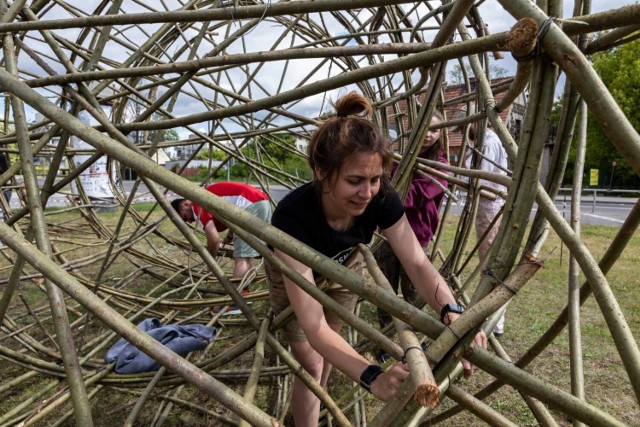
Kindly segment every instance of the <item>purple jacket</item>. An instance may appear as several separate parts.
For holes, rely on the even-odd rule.
[[[430,178],[414,172],[404,204],[406,215],[411,226],[421,246],[427,247],[439,224],[439,211],[445,194],[443,189],[433,182],[431,178],[435,179],[439,182],[446,188],[448,188],[448,181],[434,176]],[[437,162],[449,164],[442,150],[438,156]]]

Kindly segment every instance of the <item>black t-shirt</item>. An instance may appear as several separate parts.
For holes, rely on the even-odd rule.
[[[324,216],[319,198],[310,182],[294,190],[282,199],[274,211],[271,221],[272,225],[341,264],[345,261],[351,248],[360,243],[368,244],[372,239],[374,231],[379,228],[383,230],[395,224],[402,216],[404,212],[404,207],[398,195],[389,183],[383,180],[379,191],[362,214],[355,218],[355,223],[351,228],[343,232],[337,231],[330,227]]]

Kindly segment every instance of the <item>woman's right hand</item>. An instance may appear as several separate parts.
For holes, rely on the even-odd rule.
[[[387,371],[376,378],[371,385],[371,392],[378,398],[384,401],[390,400],[394,395],[403,382],[409,374],[409,366],[400,362],[397,362]]]

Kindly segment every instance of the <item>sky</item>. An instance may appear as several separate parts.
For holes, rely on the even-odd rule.
[[[505,11],[497,0],[486,0],[480,7],[481,15],[487,24],[491,33],[495,33],[507,31],[515,24],[516,20],[506,11]],[[591,13],[596,13],[618,8],[637,3],[637,0],[593,0],[591,3]],[[508,70],[510,75],[514,73],[517,65],[508,53],[503,60],[496,62],[497,65]],[[563,18],[567,19],[571,17],[575,1],[563,0]],[[559,84],[564,84],[562,80]]]
[[[216,91],[206,85],[215,83],[223,89],[247,99],[260,99],[318,80],[342,74],[340,60],[322,64],[317,60],[296,60],[285,65],[281,63],[268,63],[260,67],[252,65],[243,68],[237,67],[212,76],[202,76],[206,84],[193,83],[184,87],[191,95],[180,97],[173,110],[175,116],[184,116],[214,108],[206,102],[214,100],[221,105],[242,104],[224,95],[214,99]],[[231,40],[225,53],[257,52],[283,49],[289,47],[288,42],[298,46],[303,43],[303,33],[295,38],[286,37],[285,25],[266,20],[242,38],[233,39],[230,35],[241,27],[238,23],[212,28],[210,37],[217,44]],[[162,24],[149,24],[142,30],[133,26],[115,26],[112,32],[126,44],[108,43],[103,56],[120,64],[127,60],[135,48],[146,42]],[[282,106],[291,112],[309,117],[315,117],[329,108],[328,99],[336,99],[346,88],[329,90],[325,93],[311,95],[297,102]],[[504,10],[497,0],[486,0],[480,4],[480,13],[490,32],[496,33],[508,30],[515,22],[514,18]],[[164,50],[150,50],[146,53],[159,57],[164,62],[186,60],[189,52],[179,53],[186,40],[198,33],[196,28],[186,28],[178,35],[175,42]],[[102,2],[97,0],[71,0],[66,3],[74,7],[65,11],[59,6],[51,7],[41,19],[58,19],[70,17],[77,9],[88,15]],[[39,38],[38,33],[33,33],[26,40],[27,45],[44,54],[47,63],[58,73],[65,74],[64,69],[52,59],[54,55]],[[18,62],[25,78],[30,75],[44,76],[47,72],[22,52]],[[592,0],[593,13],[635,3],[635,0]],[[315,25],[325,25],[328,33],[335,35],[344,34],[345,30],[327,16],[321,23],[317,19]],[[122,8],[127,13],[149,12],[150,8],[130,0],[124,0]],[[495,65],[506,70],[508,75],[515,73],[516,63],[507,53],[502,60],[494,61]],[[75,42],[81,33],[80,29],[53,30],[56,35]],[[145,2],[157,6],[165,3],[169,10],[179,6],[177,0],[167,0],[163,2]],[[198,50],[198,55],[203,56],[213,49],[213,43],[203,43]],[[228,120],[226,124],[231,132],[246,125]],[[571,14],[573,1],[564,0],[565,18]],[[253,74],[260,85],[247,85],[247,73]],[[212,125],[207,122],[195,127],[206,133]],[[35,111],[27,107],[28,120],[35,120]],[[191,131],[181,127],[178,134],[185,138]],[[86,47],[95,36],[93,31],[83,43]],[[257,112],[256,117],[265,116],[267,112]],[[78,60],[74,63],[79,67],[82,62]],[[47,96],[55,94],[39,91]],[[429,2],[436,7],[440,2]],[[303,20],[298,25],[308,25]],[[429,32],[424,32],[428,42]],[[306,77],[315,68],[313,75]],[[361,68],[369,64],[360,64]]]

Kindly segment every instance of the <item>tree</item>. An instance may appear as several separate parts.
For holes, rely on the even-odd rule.
[[[259,137],[258,142],[262,148],[264,150],[269,153],[270,157],[282,165],[292,156],[291,151],[284,147],[287,145],[294,148],[295,139],[291,134],[285,133],[279,133],[281,134],[276,134],[269,138]]]
[[[263,138],[259,138],[259,142],[262,149],[269,153],[269,160],[265,160],[265,163],[282,169],[285,173],[296,176],[303,179],[311,179],[311,174],[307,160],[294,150],[296,139],[292,134],[284,133],[274,135],[269,139]],[[287,150],[286,146],[290,147]]]
[[[464,83],[464,75],[465,77],[464,71],[466,71],[467,76],[473,73],[469,65],[464,61],[464,70],[460,63],[453,65],[451,70],[448,73],[449,78],[448,79],[452,85],[456,85]]]
[[[202,160],[207,160],[210,158],[216,161],[222,161],[228,157],[227,153],[220,149],[215,149],[211,150],[211,155],[208,147],[203,147],[197,154],[195,158]]]
[[[157,142],[175,141],[179,141],[179,135],[175,129],[167,129],[165,130],[154,130],[149,132],[149,139],[152,141],[156,141],[156,135],[158,139]]]
[[[592,59],[594,68],[617,103],[635,129],[640,129],[640,81],[638,77],[640,73],[640,40],[636,40],[617,47],[611,50],[594,54]],[[595,168],[600,170],[601,185],[608,186],[615,170],[615,184],[627,187],[640,185],[640,180],[607,138],[593,115],[589,113],[588,126],[588,145],[585,164],[586,168]]]
[[[452,85],[463,84],[464,82],[464,75],[462,66],[459,64],[454,64],[451,69],[448,73],[449,78],[448,79]],[[492,64],[490,67],[490,75],[492,79],[505,77],[509,71],[502,67]],[[466,75],[470,77],[474,77],[473,71],[471,67],[467,62],[463,62],[464,66],[464,70],[466,70]]]
[[[168,129],[164,131],[164,132],[162,140],[165,141],[177,141],[179,140],[179,136],[176,130],[174,129]]]

